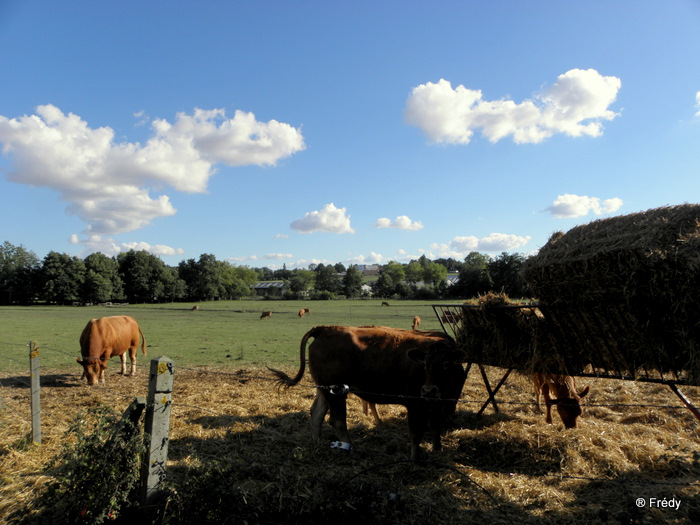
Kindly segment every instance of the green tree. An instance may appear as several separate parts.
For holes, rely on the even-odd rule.
[[[414,286],[419,282],[423,280],[423,266],[417,261],[413,260],[405,267],[405,280],[410,284]]]
[[[291,292],[298,298],[304,297],[310,289],[314,286],[315,276],[315,272],[310,270],[297,269],[292,275],[289,282]]]
[[[441,264],[433,262],[429,262],[424,269],[423,277],[424,282],[432,284],[434,289],[437,289],[439,285],[445,281],[447,277],[447,268]]]
[[[404,280],[406,276],[403,265],[395,261],[390,261],[382,268],[382,274],[388,274],[391,278],[392,282],[397,285]]]
[[[156,256],[151,254],[144,250],[138,251],[131,250],[127,252],[123,252],[117,255],[117,261],[119,265],[119,273],[124,285],[124,294],[129,302],[154,302],[169,298],[166,294],[166,289],[172,284],[173,272]]]
[[[393,280],[390,273],[382,272],[379,276],[377,280],[374,284],[374,293],[379,296],[385,298],[391,297],[395,293],[396,285]]]
[[[257,281],[257,272],[250,268],[243,266],[236,266],[224,261],[223,275],[224,279],[225,296],[230,299],[235,299],[251,295],[253,292],[253,287]]]
[[[43,259],[42,269],[43,295],[46,300],[51,303],[62,304],[69,304],[81,300],[81,291],[85,278],[85,266],[82,260],[78,258],[52,251]]]
[[[341,283],[334,266],[319,264],[315,271],[315,291],[320,292],[326,291],[334,295],[340,291]]]
[[[504,251],[501,255],[491,261],[488,266],[488,270],[493,280],[493,288],[498,291],[502,291],[510,297],[516,298],[529,296],[530,292],[529,288],[521,276],[522,267],[525,259],[521,254],[509,254]]]
[[[37,289],[36,285],[41,266],[40,262],[34,252],[26,250],[22,245],[16,247],[6,240],[0,247],[0,304],[28,303],[35,299]]]
[[[487,292],[493,288],[493,283],[488,268],[491,259],[487,256],[474,251],[468,254],[465,258],[460,271],[458,282],[454,285],[450,291],[452,295],[464,297],[473,297]]]
[[[98,252],[86,256],[84,260],[86,270],[86,274],[82,294],[82,298],[84,302],[88,302],[97,303],[123,299],[123,283],[119,273],[119,266],[116,260]]]
[[[353,298],[359,296],[362,290],[363,277],[361,272],[358,269],[356,265],[351,265],[346,271],[342,282],[344,295],[348,298]]]

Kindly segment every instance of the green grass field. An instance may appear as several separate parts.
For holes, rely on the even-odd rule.
[[[92,318],[114,315],[130,315],[137,319],[146,337],[148,358],[165,355],[184,367],[218,366],[278,366],[295,365],[298,361],[298,351],[301,338],[311,327],[319,325],[379,325],[410,329],[414,314],[422,318],[421,329],[442,329],[429,301],[391,301],[391,307],[382,306],[379,300],[285,301],[244,300],[199,303],[199,311],[190,311],[194,303],[175,303],[159,305],[131,305],[107,307],[60,307],[56,306],[0,307],[0,367],[6,370],[25,370],[28,366],[28,353],[26,347],[30,341],[37,341],[40,347],[40,366],[60,369],[64,367],[78,368],[75,359],[80,353],[78,340],[85,325]],[[302,307],[309,307],[312,312],[301,320],[297,315]],[[259,319],[263,309],[273,311],[271,319]],[[118,360],[114,359],[109,369],[118,369]],[[144,364],[147,360],[139,353],[137,363]]]

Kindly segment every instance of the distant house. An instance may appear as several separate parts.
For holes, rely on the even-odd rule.
[[[375,264],[369,265],[363,264],[359,264],[361,265],[357,265],[357,269],[361,272],[363,276],[375,276],[379,274],[379,265]]]
[[[281,297],[286,289],[288,288],[288,284],[284,281],[259,281],[254,287],[255,294],[259,297]]]

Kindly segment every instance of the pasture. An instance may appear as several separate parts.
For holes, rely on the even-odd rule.
[[[429,302],[399,302],[383,308],[378,301],[340,301],[299,303],[264,301],[201,303],[199,312],[190,312],[192,305],[143,305],[103,308],[0,308],[0,342],[25,344],[34,338],[41,344],[43,445],[28,444],[29,400],[26,350],[0,344],[0,523],[32,523],[50,516],[51,509],[42,508],[45,487],[59,475],[46,465],[61,449],[74,416],[104,404],[121,413],[133,398],[147,393],[147,359],[167,354],[176,364],[168,468],[167,506],[161,517],[165,523],[362,523],[373,522],[417,524],[494,523],[700,523],[700,424],[666,386],[608,380],[578,380],[579,386],[592,385],[577,429],[564,430],[556,413],[552,426],[533,407],[534,391],[527,377],[513,374],[498,394],[500,413],[489,407],[481,418],[474,417],[487,395],[477,368],[471,369],[452,426],[444,436],[442,454],[427,454],[424,464],[410,463],[405,409],[393,404],[378,407],[384,421],[379,427],[361,413],[358,398],[348,398],[348,425],[354,441],[352,452],[331,449],[333,431],[326,425],[320,447],[310,442],[309,411],[315,392],[307,373],[301,385],[286,391],[275,389],[265,365],[296,371],[300,337],[312,326],[323,324],[365,325],[372,324],[409,328],[414,314],[422,317],[421,329],[440,328]],[[112,360],[106,372],[107,385],[89,388],[79,381],[77,338],[89,317],[119,314],[135,316],[147,338],[149,358],[140,355],[136,378],[117,376],[118,360]],[[687,396],[700,401],[700,388],[684,387]],[[492,367],[487,371],[493,384],[503,372]],[[299,320],[298,309],[310,306],[312,315]],[[259,320],[261,310],[273,310],[272,319]],[[672,499],[681,503],[677,509],[667,506]]]
[[[192,311],[193,303],[172,303],[160,305],[138,305],[79,307],[32,306],[28,307],[0,307],[0,356],[8,354],[2,351],[2,343],[23,344],[35,339],[44,350],[41,354],[41,365],[55,368],[69,367],[77,368],[74,357],[79,355],[78,339],[86,323],[92,318],[114,315],[131,315],[138,321],[146,337],[148,357],[166,355],[179,364],[187,366],[231,366],[293,364],[298,359],[298,343],[305,332],[315,325],[379,325],[410,329],[414,314],[424,319],[420,329],[441,329],[429,301],[398,301],[388,307],[381,305],[381,301],[367,300],[312,301],[305,302],[287,301],[245,300],[200,303],[198,311]],[[4,369],[24,369],[25,356],[19,356],[21,365],[13,361],[1,362]],[[311,313],[300,319],[297,314],[302,307],[310,307]],[[263,310],[273,311],[271,319],[259,319]],[[143,356],[139,353],[138,362],[144,362]]]

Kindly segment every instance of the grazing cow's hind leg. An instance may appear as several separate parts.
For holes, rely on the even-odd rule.
[[[335,431],[336,436],[341,442],[350,443],[350,437],[347,428],[347,420],[346,422],[347,413],[346,400],[347,396],[340,394],[329,394],[323,393],[330,410],[330,421]]]
[[[328,404],[324,396],[321,392],[317,392],[316,397],[310,409],[311,415],[312,438],[316,441],[319,441],[321,436],[321,429],[325,416],[329,409]]]
[[[126,375],[126,356],[127,355],[123,354],[120,356],[121,364],[121,375]]]
[[[137,345],[134,345],[129,349],[130,359],[131,364],[130,375],[133,376],[135,375],[136,367],[137,349]]]

